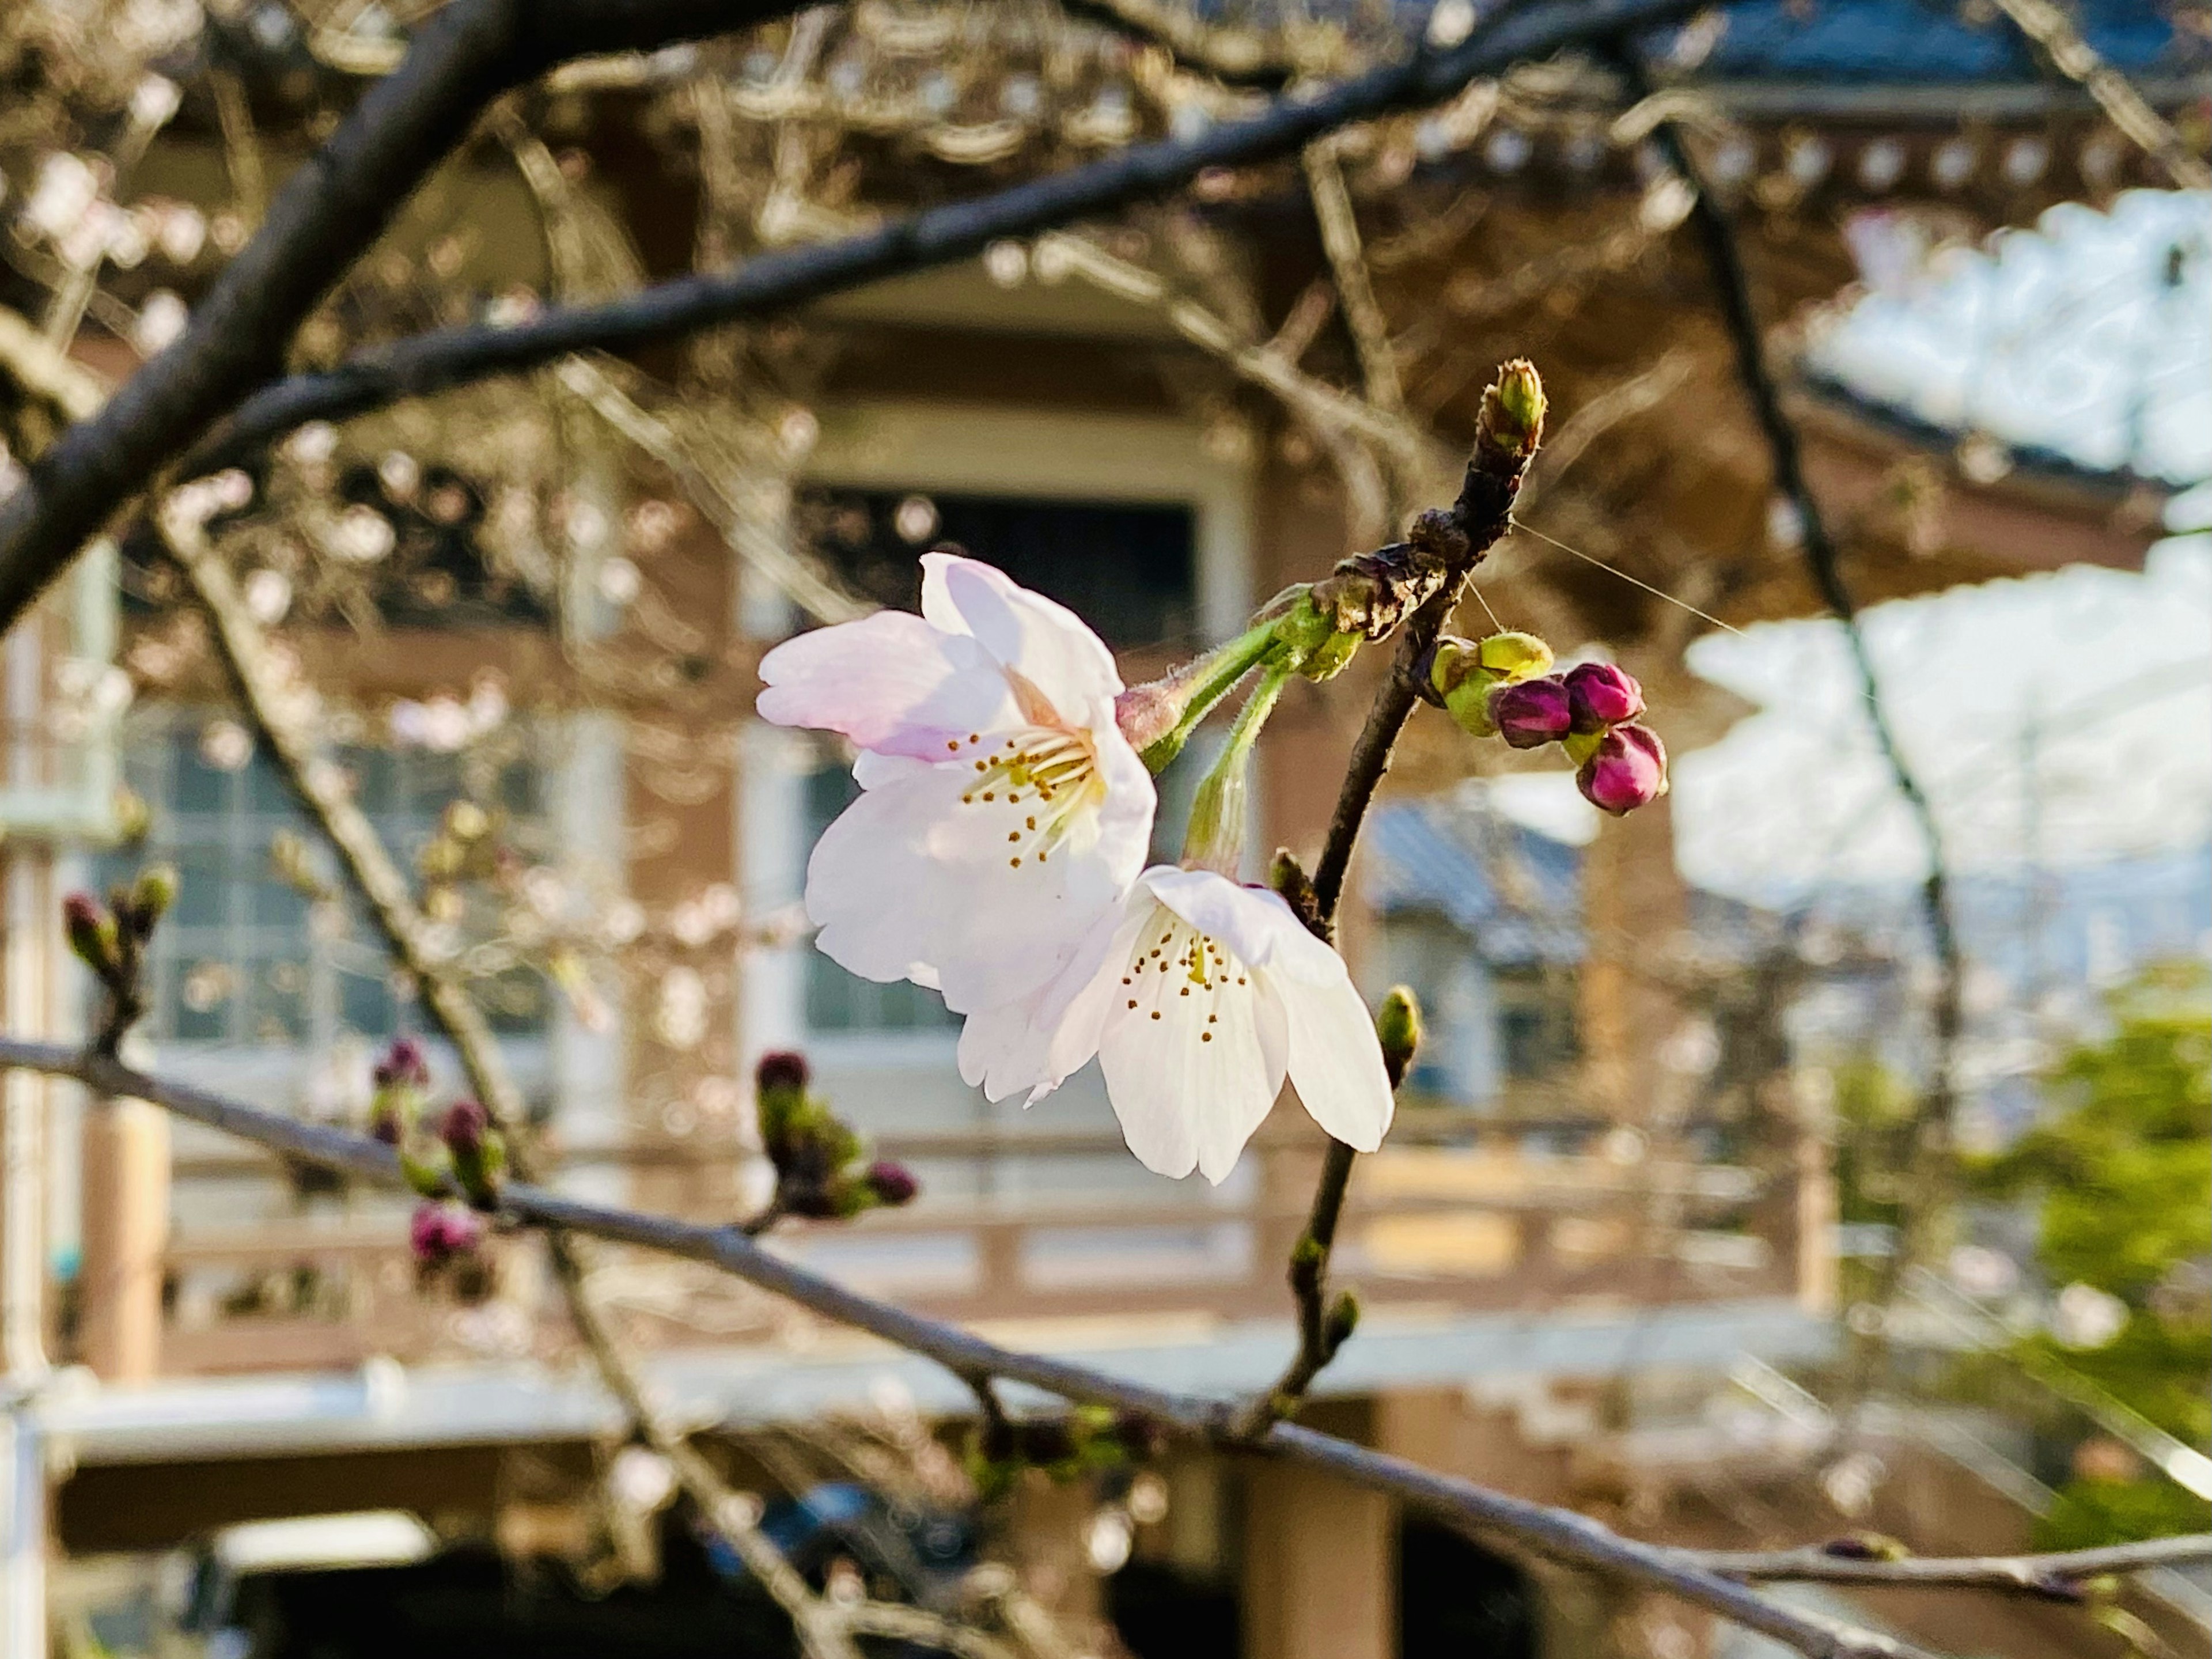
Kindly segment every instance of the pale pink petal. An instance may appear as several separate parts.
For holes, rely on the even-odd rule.
[[[1107,911],[1062,971],[1027,997],[969,1015],[957,1050],[963,1079],[994,1101],[1026,1091],[1026,1104],[1035,1104],[1095,1056],[1116,978],[1107,965],[1126,955],[1152,903],[1145,899],[1139,915],[1126,915],[1119,909]]]
[[[1246,963],[1257,967],[1268,966],[1285,947],[1304,959],[1305,947],[1311,946],[1333,957],[1334,953],[1310,934],[1281,896],[1270,890],[1242,885],[1214,872],[1161,865],[1144,872],[1140,878],[1163,904],[1200,931],[1218,940]]]
[[[971,635],[993,657],[1042,693],[1063,723],[1110,728],[1112,700],[1124,689],[1110,653],[1092,629],[1067,608],[1018,585],[991,565],[953,555],[933,551],[923,556],[922,616],[937,629]]]
[[[1277,969],[1255,971],[1286,1012],[1289,1048],[1288,1073],[1306,1110],[1326,1132],[1358,1152],[1373,1152],[1380,1146],[1392,1120],[1395,1104],[1370,1013],[1352,984],[1340,958],[1328,951],[1336,974],[1328,981],[1309,980]]]
[[[1149,852],[1157,806],[1157,792],[1152,775],[1135,750],[1109,721],[1103,730],[1091,732],[1097,773],[1105,792],[1096,813],[1098,853],[1126,890],[1139,877]]]
[[[951,763],[887,779],[865,792],[826,830],[809,862],[806,901],[820,949],[855,974],[880,981],[915,976],[918,964],[932,971],[950,1009],[963,1014],[1031,994],[1065,966],[1103,915],[1116,908],[1127,884],[1102,853],[1093,813],[1075,817],[1067,836],[1042,859],[1029,850],[1027,822],[1037,803],[982,799],[967,763]]]
[[[1172,963],[1164,970],[1117,956],[1108,968],[1138,968],[1126,987],[1116,975],[1099,1054],[1109,1097],[1130,1148],[1148,1169],[1179,1178],[1196,1167],[1215,1183],[1225,1177],[1243,1146],[1270,1109],[1282,1085],[1285,1041],[1279,1008],[1268,1005],[1257,987],[1231,973],[1208,994]],[[1169,917],[1156,908],[1133,943],[1140,949]]]
[[[930,759],[940,758],[969,736],[1003,728],[1020,719],[1008,681],[979,642],[961,635],[943,633],[912,614],[887,611],[799,635],[778,646],[763,659],[759,672],[765,684],[756,706],[762,718],[775,724],[840,732],[862,748]]]
[[[927,771],[934,763],[908,755],[889,754],[863,748],[855,755],[852,768],[854,780],[863,790],[876,788],[888,781],[911,778]]]

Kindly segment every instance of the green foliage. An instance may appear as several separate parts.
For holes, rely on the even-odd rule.
[[[2048,1079],[2054,1115],[1978,1172],[1984,1187],[1995,1194],[2039,1191],[2043,1200],[2039,1255],[2055,1283],[2086,1282],[2140,1308],[2178,1265],[2212,1255],[2212,1010],[2206,1006],[2202,969],[2175,969],[2148,976],[2113,1000],[2118,1027],[2106,1041],[2075,1048]]]
[[[2161,1477],[2129,1480],[2075,1479],[2066,1485],[2051,1511],[2038,1521],[2033,1535],[2033,1548],[2054,1552],[2096,1547],[2117,1542],[2202,1532],[2212,1524],[2212,1505]]]
[[[2182,1441],[2203,1449],[2212,1442],[2212,1310],[2203,1292],[2204,1263],[2212,1254],[2212,1009],[2205,970],[2194,964],[2154,971],[2113,998],[2112,1035],[2069,1053],[2047,1078],[2049,1115],[2005,1153],[1972,1170],[1974,1182],[1992,1196],[2035,1196],[2039,1201],[2039,1258],[2054,1285],[2084,1282],[2126,1303],[2131,1316],[2113,1341],[2090,1352],[2066,1351],[2045,1336],[2027,1342],[2019,1358],[2033,1370],[2062,1364]],[[2212,1527],[2212,1505],[2148,1472],[2140,1480],[2075,1477],[2038,1528],[2038,1547],[2060,1550]]]
[[[1897,1224],[1903,1210],[1902,1172],[1906,1166],[1915,1097],[1904,1082],[1878,1063],[1863,1060],[1842,1066],[1835,1073],[1835,1163],[1839,1218],[1845,1223]]]

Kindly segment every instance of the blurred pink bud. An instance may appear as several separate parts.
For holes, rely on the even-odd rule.
[[[456,1153],[473,1152],[482,1148],[491,1127],[489,1112],[482,1104],[473,1100],[462,1100],[455,1103],[447,1113],[441,1137],[447,1147]]]
[[[762,1091],[804,1090],[809,1083],[811,1073],[805,1056],[795,1051],[775,1051],[763,1054],[757,1065],[756,1076],[757,1086]]]
[[[896,1162],[884,1160],[872,1163],[866,1170],[865,1179],[878,1202],[888,1206],[898,1206],[910,1202],[920,1190],[917,1180],[904,1166]]]
[[[395,1039],[373,1071],[373,1082],[379,1090],[405,1085],[419,1089],[428,1086],[429,1073],[426,1058],[419,1044],[412,1039],[404,1036]]]
[[[1667,758],[1661,739],[1648,728],[1633,724],[1617,726],[1605,735],[1577,774],[1577,785],[1585,798],[1601,810],[1618,817],[1651,802],[1667,791]]]
[[[484,1237],[484,1224],[477,1215],[448,1204],[434,1202],[419,1205],[414,1212],[410,1227],[410,1247],[419,1267],[434,1267],[477,1249]]]
[[[1569,693],[1565,684],[1557,677],[1547,677],[1498,687],[1491,695],[1488,708],[1490,720],[1509,744],[1516,749],[1533,749],[1565,738],[1570,733],[1571,719]]]
[[[1569,695],[1573,732],[1585,734],[1595,733],[1636,719],[1644,711],[1645,704],[1638,683],[1626,672],[1611,664],[1592,662],[1579,665],[1567,672],[1564,678]]]

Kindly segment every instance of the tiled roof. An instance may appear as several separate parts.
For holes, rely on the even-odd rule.
[[[1583,948],[1580,917],[1580,856],[1579,850],[1484,812],[1459,809],[1445,800],[1395,803],[1378,810],[1369,827],[1364,896],[1381,915],[1434,913],[1468,934],[1484,959],[1500,963],[1567,963],[1578,959]]]
[[[1930,0],[1747,0],[1726,8],[1726,27],[1692,76],[1697,80],[1783,79],[1832,82],[1947,85],[2054,78],[2016,27],[1990,5],[1986,21],[1968,21],[1960,5]],[[2174,24],[2168,6],[2148,0],[2080,0],[2069,9],[2088,46],[2110,64],[2130,75],[2156,77],[2212,70],[2212,40]]]

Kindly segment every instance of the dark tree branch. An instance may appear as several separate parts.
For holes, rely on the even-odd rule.
[[[1921,890],[1921,907],[1940,973],[1932,1006],[1938,1063],[1911,1124],[1907,1203],[1889,1278],[1913,1256],[1916,1227],[1926,1222],[1946,1152],[1955,1088],[1951,1063],[1961,1028],[1963,967],[1941,830],[1930,799],[1904,752],[1883,701],[1881,679],[1857,617],[1857,605],[1842,569],[1839,549],[1805,474],[1801,434],[1784,406],[1765,346],[1735,226],[1700,173],[1675,122],[1662,121],[1653,135],[1667,160],[1694,191],[1693,219],[1735,352],[1738,373],[1770,453],[1777,487],[1790,502],[1801,528],[1802,554],[1814,588],[1843,629],[1866,701],[1866,713],[1894,784],[1911,813],[1927,849],[1928,872]],[[1632,98],[1647,99],[1654,88],[1641,58],[1626,42],[1615,42],[1613,56],[1626,74]]]
[[[1544,399],[1535,372],[1525,361],[1502,365],[1498,380],[1486,390],[1460,494],[1450,508],[1421,514],[1404,546],[1347,561],[1314,592],[1317,599],[1335,586],[1365,594],[1384,570],[1390,602],[1412,605],[1412,615],[1398,630],[1393,659],[1354,748],[1314,877],[1296,903],[1316,933],[1330,938],[1350,860],[1399,736],[1421,698],[1425,667],[1474,570],[1511,526],[1513,506],[1542,437]],[[1357,1321],[1357,1304],[1347,1297],[1330,1302],[1328,1270],[1356,1153],[1332,1138],[1305,1228],[1293,1249],[1288,1274],[1297,1310],[1298,1348],[1283,1375],[1239,1422],[1239,1431],[1252,1436],[1295,1413],[1314,1379],[1333,1358]],[[1404,611],[1364,596],[1358,603],[1372,635],[1387,634]]]
[[[1911,1645],[1771,1601],[1705,1565],[1699,1555],[1625,1538],[1586,1516],[1512,1496],[1289,1423],[1276,1423],[1255,1440],[1238,1436],[1229,1403],[1161,1389],[1070,1362],[1006,1348],[962,1329],[859,1294],[770,1252],[732,1226],[708,1226],[596,1204],[512,1182],[499,1189],[501,1217],[516,1225],[556,1229],[708,1265],[833,1321],[869,1332],[904,1350],[933,1360],[973,1387],[976,1378],[1015,1382],[1066,1399],[1115,1407],[1222,1450],[1295,1462],[1408,1502],[1472,1531],[1497,1536],[1569,1565],[1607,1574],[1688,1601],[1817,1659],[1928,1659]],[[394,1149],[362,1134],[301,1121],[205,1091],[153,1078],[91,1051],[0,1037],[0,1066],[74,1079],[100,1095],[138,1098],[295,1159],[394,1188],[404,1186]]]
[[[248,398],[221,433],[187,458],[186,472],[199,475],[254,459],[279,437],[310,420],[338,420],[482,378],[526,370],[577,351],[640,347],[702,328],[781,312],[853,287],[967,258],[1000,239],[1024,237],[1171,192],[1210,167],[1253,164],[1297,153],[1316,137],[1352,124],[1448,100],[1470,81],[1569,47],[1654,27],[1700,9],[1698,0],[1557,0],[1505,14],[1449,52],[1423,51],[1310,98],[1284,97],[1252,119],[1222,125],[1198,139],[1139,144],[1101,161],[912,216],[839,240],[763,256],[730,271],[677,279],[601,305],[556,309],[515,326],[472,325],[438,330],[365,350],[331,372],[290,377]]]
[[[67,430],[29,469],[26,482],[0,509],[0,632],[13,623],[112,514],[254,389],[282,372],[284,352],[304,317],[384,229],[421,180],[464,140],[477,113],[493,99],[569,58],[616,51],[650,49],[738,28],[792,10],[793,0],[456,0],[423,25],[397,71],[369,88],[334,133],[286,182],[254,238],[218,276],[183,336],[147,363],[95,416]]]

